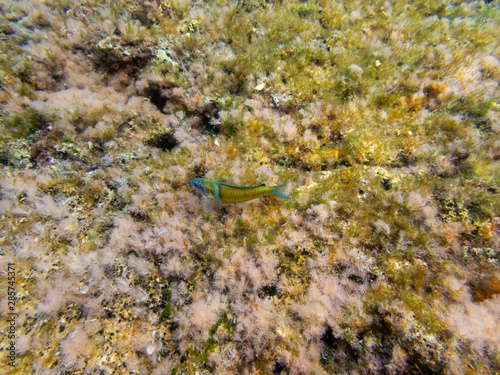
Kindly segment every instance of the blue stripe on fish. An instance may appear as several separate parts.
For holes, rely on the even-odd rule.
[[[219,196],[219,187],[218,183],[216,183],[214,182],[215,191],[215,195],[216,199],[220,202],[222,202]]]

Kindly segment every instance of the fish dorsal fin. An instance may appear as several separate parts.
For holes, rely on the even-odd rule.
[[[235,186],[221,183],[215,182],[213,182],[221,186],[231,187],[232,188],[243,189],[247,189],[261,187],[266,186],[265,183],[259,184],[261,185],[245,187],[239,186]]]

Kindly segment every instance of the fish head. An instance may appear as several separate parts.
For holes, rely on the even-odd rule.
[[[202,194],[204,196],[208,196],[211,194],[210,193],[206,186],[205,187],[204,179],[200,178],[195,178],[190,181],[191,186],[196,190]]]

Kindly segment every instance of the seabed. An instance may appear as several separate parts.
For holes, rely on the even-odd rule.
[[[0,191],[1,373],[10,374],[500,374],[500,46],[500,1],[297,1],[277,1],[0,0]],[[237,186],[278,185],[289,180],[287,201],[269,197],[229,206],[197,195],[188,182],[197,177]]]

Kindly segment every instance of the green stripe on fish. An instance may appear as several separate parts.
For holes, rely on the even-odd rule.
[[[263,184],[257,186],[245,187],[234,186],[220,183],[207,179],[197,178],[190,181],[191,186],[205,196],[217,200],[222,203],[239,203],[267,196],[272,196],[283,199],[292,199],[283,193],[286,188],[287,182],[277,186],[269,187]]]

